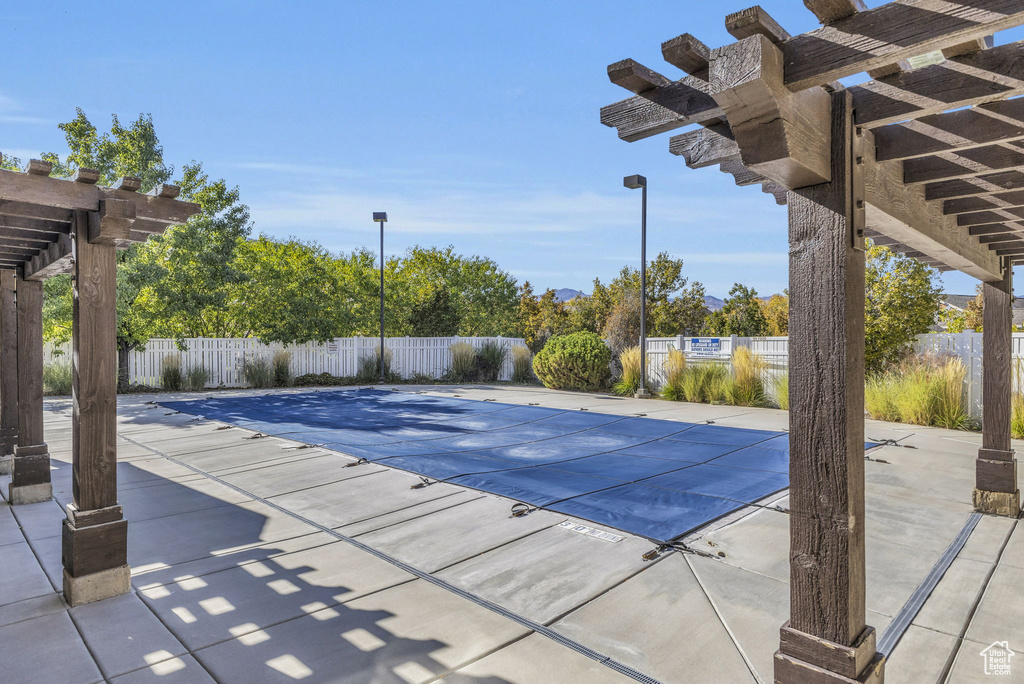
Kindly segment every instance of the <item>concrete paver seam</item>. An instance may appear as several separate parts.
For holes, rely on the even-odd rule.
[[[651,677],[560,634],[549,627],[529,619],[431,574],[420,570],[364,543],[295,513],[276,503],[266,500],[200,469],[125,436],[120,435],[131,443],[151,451],[177,464],[190,469],[242,494],[253,498],[283,514],[310,525],[431,584],[446,590],[547,637],[618,672],[644,684],[661,684],[658,680]]]
[[[1009,542],[1020,521],[1018,519],[1011,525],[985,578],[982,588],[972,605],[958,637],[956,644],[941,673],[938,681],[946,684],[950,684],[950,677],[954,666],[966,642],[965,637],[973,621],[974,617],[984,598],[996,569]]]

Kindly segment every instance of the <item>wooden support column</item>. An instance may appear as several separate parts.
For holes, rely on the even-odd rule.
[[[841,91],[831,95],[831,181],[789,192],[790,286],[790,589],[791,617],[781,630],[780,648],[775,655],[775,682],[883,682],[884,659],[876,653],[874,629],[865,623],[864,436],[864,331],[865,265],[860,173],[849,93]]]
[[[983,283],[983,399],[983,443],[976,462],[976,487],[972,496],[976,510],[986,513],[1017,517],[1021,509],[1020,494],[1017,482],[1017,463],[1011,445],[1012,346],[1012,266],[1004,257],[1002,281]]]
[[[42,326],[43,282],[24,280],[19,272],[15,280],[15,289],[17,329],[17,355],[18,409],[17,446],[15,445],[9,501],[14,505],[40,502],[51,498],[50,463],[48,448],[44,440],[43,401],[43,349]]]
[[[9,474],[12,468],[14,448],[17,443],[18,409],[17,346],[17,310],[15,294],[15,270],[3,269],[0,273],[0,474]]]
[[[130,592],[130,572],[127,562],[127,523],[117,502],[116,457],[116,383],[117,361],[116,338],[116,244],[127,237],[135,218],[135,205],[125,200],[107,199],[101,202],[99,212],[75,212],[72,226],[73,274],[73,503],[67,505],[67,516],[63,524],[64,598],[74,606]]]

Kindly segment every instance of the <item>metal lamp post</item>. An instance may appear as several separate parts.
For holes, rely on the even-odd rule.
[[[379,359],[380,381],[381,384],[385,383],[385,365],[384,361],[385,347],[384,319],[384,270],[385,266],[384,247],[384,224],[388,221],[386,212],[373,212],[373,221],[380,224],[380,332],[380,342]]]
[[[647,398],[651,396],[646,385],[647,378],[646,373],[646,224],[647,202],[647,182],[644,176],[636,174],[625,177],[623,183],[625,188],[634,189],[640,188],[642,192],[641,233],[641,267],[640,274],[641,278],[640,309],[640,357],[641,383],[635,395],[636,398]]]

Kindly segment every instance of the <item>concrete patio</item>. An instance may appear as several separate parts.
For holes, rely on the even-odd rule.
[[[509,500],[446,484],[411,490],[418,476],[376,465],[346,466],[354,460],[341,454],[268,437],[171,412],[151,402],[187,395],[119,397],[119,499],[128,520],[133,594],[69,609],[61,595],[61,520],[70,497],[71,420],[69,400],[47,401],[45,436],[53,458],[54,501],[0,509],[0,680],[13,683],[170,682],[623,682],[635,680],[526,626],[339,538],[350,538],[662,682],[771,682],[772,658],[788,613],[788,514],[769,508],[749,508],[692,536],[688,543],[705,554],[672,553],[644,562],[652,542],[627,535],[615,543],[560,527],[567,516],[541,511],[511,519]],[[871,451],[867,467],[867,621],[882,634],[969,518],[979,434],[868,421],[867,438],[900,442]],[[987,682],[980,651],[997,640],[1024,650],[1024,535],[1017,520],[984,516],[889,658],[888,682]],[[762,429],[785,430],[788,416],[782,411],[639,400],[518,387],[401,387],[400,391],[419,391],[517,403]],[[1010,681],[1024,681],[1022,661]]]

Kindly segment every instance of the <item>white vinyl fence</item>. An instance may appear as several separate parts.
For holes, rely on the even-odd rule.
[[[647,345],[649,363],[648,378],[653,388],[660,388],[666,381],[664,367],[669,350],[682,349],[688,364],[712,361],[730,362],[734,349],[747,346],[753,352],[763,357],[768,363],[768,380],[784,372],[788,367],[788,337],[696,337],[676,336],[678,337],[648,338]]]
[[[294,345],[272,344],[266,345],[254,339],[191,338],[183,341],[186,350],[181,351],[174,339],[151,339],[142,351],[131,352],[129,358],[129,374],[131,383],[158,387],[162,360],[170,356],[180,357],[183,368],[204,365],[211,375],[207,387],[241,387],[246,385],[242,374],[244,359],[263,356],[270,359],[276,351],[283,350],[291,352],[291,368],[295,375],[327,373],[336,376],[355,376],[361,359],[375,356],[379,347],[379,338],[357,337],[353,338],[337,338],[329,342]],[[452,357],[450,346],[457,342],[466,342],[477,348],[488,342],[496,342],[508,348],[505,362],[499,373],[499,380],[509,380],[512,372],[512,347],[526,345],[520,338],[482,337],[404,338],[385,338],[385,346],[392,352],[392,368],[405,379],[418,372],[437,379],[449,369]],[[67,357],[68,348],[55,348],[47,346],[45,363]]]
[[[648,338],[649,366],[649,376],[653,385],[659,388],[664,382],[664,363],[669,349],[682,349],[686,355],[688,363],[710,360],[730,361],[734,348],[744,345],[767,359],[772,375],[784,372],[788,367],[788,337],[742,337],[700,338],[679,336],[668,338]],[[969,411],[974,418],[982,418],[982,332],[966,332],[961,333],[939,333],[918,335],[913,345],[916,351],[955,355],[962,360],[967,369],[965,388]],[[1012,354],[1015,365],[1024,362],[1024,334],[1013,333]],[[1024,379],[1015,366],[1014,381],[1016,391],[1024,391]]]

